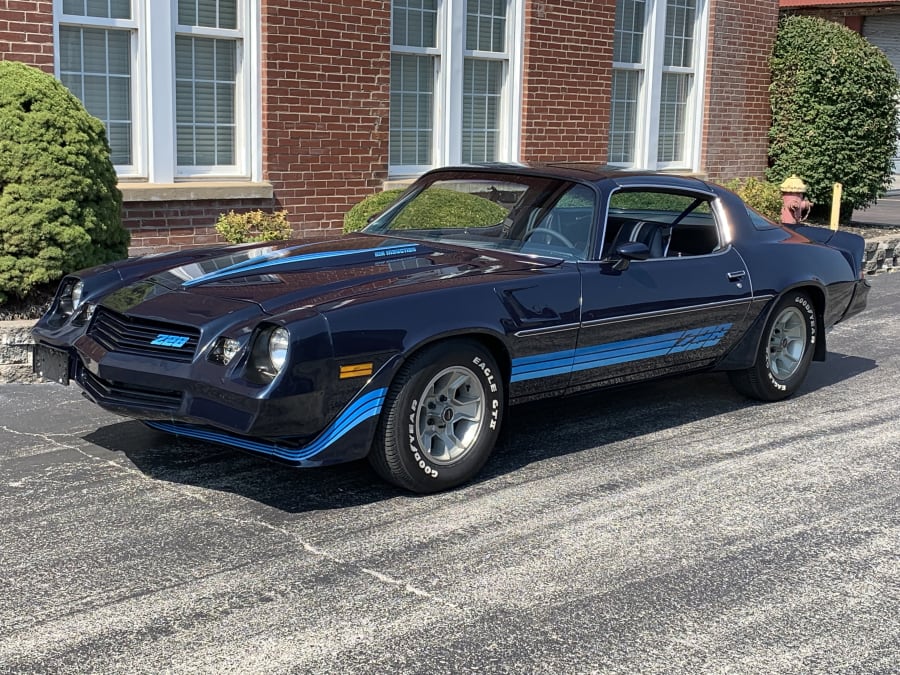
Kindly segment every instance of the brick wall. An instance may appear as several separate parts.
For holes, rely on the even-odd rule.
[[[615,19],[615,0],[591,2],[564,0],[526,2],[521,157],[525,161],[544,161],[557,160],[606,162],[612,69],[612,44]]]
[[[53,3],[49,0],[32,1],[16,0],[0,0],[0,60],[15,60],[39,67],[48,72],[53,72],[53,30],[52,11]]]
[[[343,214],[356,202],[379,189],[387,177],[390,68],[390,2],[386,0],[344,0],[337,2],[270,0],[263,2],[263,110],[265,178],[274,184],[278,208],[285,208],[296,231],[306,237],[317,236],[341,229]]]
[[[193,201],[147,202],[128,202],[123,210],[123,223],[131,233],[130,255],[139,255],[167,250],[225,242],[215,230],[215,223],[219,214],[233,210],[238,213],[258,209],[273,211],[273,200],[197,200]]]
[[[777,24],[777,0],[711,0],[709,45],[707,65],[702,156],[702,169],[713,179],[725,179],[734,177],[761,176],[767,164],[767,131],[770,125],[770,110],[768,94],[769,76],[768,61],[774,41]]]

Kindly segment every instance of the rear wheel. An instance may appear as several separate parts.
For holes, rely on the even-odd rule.
[[[766,401],[780,400],[793,394],[804,381],[812,359],[817,332],[817,319],[814,304],[805,292],[793,292],[784,296],[776,305],[765,327],[755,364],[748,370],[729,372],[732,383],[738,391],[750,397]]]
[[[437,492],[467,481],[481,469],[492,451],[500,430],[504,405],[504,386],[496,361],[488,350],[476,342],[460,340],[436,344],[415,355],[401,370],[389,390],[374,446],[369,456],[371,465],[387,481],[418,493]]]

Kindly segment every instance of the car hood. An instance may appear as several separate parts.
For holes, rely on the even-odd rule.
[[[356,234],[320,242],[268,242],[264,244],[211,250],[205,257],[194,252],[189,260],[172,255],[175,265],[167,267],[165,255],[156,258],[153,272],[131,286],[134,291],[152,285],[156,292],[135,293],[136,306],[152,299],[158,305],[162,295],[177,294],[182,298],[189,295],[212,306],[241,302],[255,303],[268,313],[279,313],[287,309],[314,308],[372,293],[403,293],[433,282],[468,284],[485,275],[519,272],[561,264],[557,259],[390,237]]]

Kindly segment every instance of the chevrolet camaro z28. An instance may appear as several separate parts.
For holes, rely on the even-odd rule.
[[[702,369],[727,370],[738,391],[768,402],[790,396],[801,385],[812,360],[826,359],[826,329],[864,309],[869,288],[861,269],[865,242],[856,235],[809,227],[787,228],[765,220],[729,191],[697,179],[665,175],[626,173],[568,165],[539,167],[503,166],[445,168],[427,173],[361,232],[318,243],[295,241],[188,250],[105,265],[64,277],[49,311],[36,325],[35,370],[49,380],[78,383],[88,398],[109,411],[143,420],[154,429],[207,442],[225,444],[307,468],[367,457],[381,477],[421,494],[449,488],[472,478],[487,461],[511,404]]]

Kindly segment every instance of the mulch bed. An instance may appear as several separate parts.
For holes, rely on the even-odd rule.
[[[0,308],[0,321],[23,320],[36,320],[48,309],[53,299],[57,284],[39,287],[25,299],[13,298],[4,302]]]

